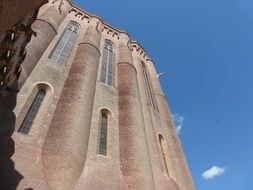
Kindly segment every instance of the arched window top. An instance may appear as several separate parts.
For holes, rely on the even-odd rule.
[[[80,26],[77,22],[73,21],[70,21],[67,27],[69,29],[77,33],[80,27]]]
[[[51,84],[42,82],[37,82],[39,83],[35,83],[34,86],[36,88],[39,90],[43,90],[47,93],[54,93],[54,90]]]
[[[104,119],[108,120],[108,118],[107,113],[101,113],[102,115],[102,119]]]
[[[105,48],[109,48],[109,49],[113,50],[113,46],[114,46],[113,42],[107,39],[105,41]]]
[[[164,140],[162,135],[160,134],[157,136],[159,137],[159,141],[160,143]]]
[[[111,111],[110,111],[106,108],[104,108],[99,111],[102,113],[104,113],[108,115],[111,115]]]
[[[46,90],[43,88],[39,88],[39,93],[46,95],[44,94],[46,94]]]

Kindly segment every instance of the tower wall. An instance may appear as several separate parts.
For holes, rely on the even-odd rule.
[[[118,99],[119,107],[119,118],[120,131],[119,129],[120,137],[120,159],[122,166],[122,171],[126,181],[130,189],[154,189],[154,184],[153,175],[147,142],[147,139],[145,131],[143,116],[143,111],[141,105],[140,95],[139,90],[139,85],[137,79],[137,72],[134,66],[133,61],[131,50],[131,46],[128,35],[123,35],[120,42],[119,49],[119,62],[117,66],[118,68],[118,93],[119,101]]]
[[[118,106],[118,84],[117,69],[116,64],[119,59],[119,41],[117,36],[113,36],[104,29],[103,28],[100,48],[101,56],[104,50],[105,40],[109,41],[114,45],[113,52],[113,67],[114,77],[113,84],[110,86],[106,84],[101,81],[102,61],[102,55],[100,58],[98,71],[96,88],[94,105],[92,114],[92,118],[90,134],[89,143],[86,162],[82,174],[76,187],[76,189],[92,189],[96,190],[105,189],[116,190],[121,189],[123,190],[128,188],[121,171],[119,139]],[[107,149],[107,154],[105,155],[98,154],[99,148],[100,117],[102,110],[107,110],[109,113],[108,140]]]
[[[83,37],[83,41],[79,43],[78,48],[67,78],[52,121],[43,147],[43,157],[44,171],[46,175],[47,181],[50,187],[56,189],[73,189],[80,176],[86,160],[88,145],[92,113],[94,101],[96,82],[100,53],[99,49],[100,45],[102,28],[100,20],[96,18],[92,18]]]
[[[22,69],[21,74],[19,78],[18,84],[19,88],[21,88],[36,65],[40,59],[43,54],[46,50],[51,42],[58,32],[58,28],[69,12],[70,6],[70,2],[67,0],[62,1],[61,7],[60,5],[61,1],[59,0],[45,5],[44,5],[46,9],[35,21],[32,25],[31,27],[34,33],[29,43],[26,48],[26,53],[25,58],[21,65]]]
[[[153,86],[155,86],[155,93],[157,100],[158,105],[160,114],[161,130],[162,134],[164,134],[168,148],[170,156],[171,164],[170,168],[172,175],[176,181],[180,189],[184,189],[189,190],[194,188],[193,183],[186,161],[180,142],[177,135],[176,129],[173,122],[167,100],[161,89],[160,85],[155,69],[154,64],[150,58],[148,61],[148,66],[151,73],[152,77]]]
[[[193,183],[171,120],[167,105],[161,95],[160,85],[156,75],[155,67],[143,48],[136,42],[132,41],[126,32],[117,29],[106,23],[96,16],[82,10],[65,0],[61,15],[56,9],[58,5],[51,2],[43,6],[38,15],[39,19],[32,25],[38,29],[38,36],[32,40],[27,49],[27,57],[23,66],[23,74],[20,79],[21,88],[16,100],[17,104],[14,110],[16,123],[14,135],[15,149],[13,157],[15,168],[20,174],[17,189],[25,189],[29,188],[38,189],[72,190],[91,189],[120,190],[147,189],[164,190],[162,189],[181,190],[194,190]],[[60,64],[49,57],[64,34],[67,25],[73,21],[80,26],[75,43],[68,56],[65,64]],[[46,94],[28,134],[22,134],[19,130],[37,94],[40,89],[44,89]],[[112,84],[106,84],[102,79],[104,48],[107,40],[113,45],[112,62]],[[105,110],[108,116],[107,131],[106,154],[101,154],[99,150],[101,131],[101,115]],[[147,85],[147,81],[143,72],[143,63],[146,67],[150,85],[150,92],[153,96],[153,106],[150,100]],[[16,177],[10,175],[9,182],[15,181]],[[161,144],[161,135],[163,139]]]
[[[59,31],[46,50],[19,92],[16,101],[18,102],[14,110],[16,117],[16,128],[13,137],[15,144],[15,151],[13,158],[16,170],[24,177],[19,184],[18,189],[23,189],[31,187],[35,189],[43,189],[48,190],[49,188],[46,182],[42,161],[42,148],[48,133],[49,126],[53,117],[67,77],[75,56],[79,43],[83,42],[83,35],[79,35],[74,46],[67,62],[65,65],[60,65],[56,63],[48,58],[61,36],[70,21],[79,21],[74,14],[69,14],[67,18],[65,18],[59,27]],[[41,86],[41,88],[46,88],[48,92],[39,111],[32,127],[28,135],[17,132],[22,123],[27,112],[37,91],[37,86]],[[87,19],[84,23],[80,23],[81,27],[79,33],[84,34],[87,29]],[[33,178],[33,181],[29,180]]]
[[[161,132],[160,118],[160,114],[157,106],[157,102],[154,96],[154,105],[152,105],[148,96],[147,82],[145,78],[143,70],[146,68],[147,73],[150,80],[151,93],[154,94],[154,90],[152,82],[153,79],[151,74],[147,65],[148,63],[147,59],[142,55],[139,52],[138,48],[140,48],[136,43],[133,47],[134,62],[137,69],[137,73],[138,79],[141,98],[143,112],[145,127],[146,136],[148,143],[149,147],[149,151],[151,160],[153,173],[154,177],[155,189],[166,189],[164,188],[173,189],[177,189],[177,185],[175,183],[174,179],[170,173],[166,172],[165,164],[163,159],[162,152],[159,142],[158,136]]]

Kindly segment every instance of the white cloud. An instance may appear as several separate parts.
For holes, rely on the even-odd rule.
[[[214,178],[216,176],[222,175],[225,171],[225,167],[222,167],[214,166],[212,167],[206,171],[202,173],[202,177],[207,180]]]
[[[179,134],[181,132],[183,125],[184,117],[179,115],[179,114],[176,113],[172,115],[172,117],[175,123],[177,132]]]
[[[183,125],[179,125],[176,127],[177,133],[178,134],[181,132],[182,126]]]

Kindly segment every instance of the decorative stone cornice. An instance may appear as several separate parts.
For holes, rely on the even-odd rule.
[[[155,63],[152,58],[149,57],[145,60],[148,62],[154,63],[152,64],[155,65]]]
[[[144,58],[142,59],[146,59],[145,60],[149,58],[145,50],[141,45],[141,44],[136,41],[131,41],[133,49],[134,50],[138,53],[139,53],[140,56]]]
[[[103,26],[102,31],[107,33],[107,34],[112,36],[113,38],[120,39],[121,34],[126,35],[128,35],[130,40],[130,44],[129,45],[131,50],[136,50],[143,59],[149,59],[149,57],[145,49],[136,41],[131,39],[130,35],[125,31],[120,29],[115,28],[115,27],[110,24],[103,21],[103,19],[96,15],[94,15],[80,8],[72,3],[71,4],[72,8],[70,9],[69,13],[73,13],[76,15],[74,16],[78,18],[81,20],[88,20],[88,24],[89,22],[90,18],[95,17],[102,21]]]

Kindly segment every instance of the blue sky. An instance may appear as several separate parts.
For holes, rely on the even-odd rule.
[[[175,116],[180,119],[181,129],[179,133],[197,190],[253,190],[253,184],[253,136],[253,84],[253,4],[253,0],[136,0],[113,0],[101,1],[95,0],[89,1],[77,0],[74,2],[87,10],[102,17],[106,21],[129,32],[132,38],[140,42],[155,61],[157,70],[166,74],[161,77],[162,86],[169,100],[171,109]],[[202,173],[217,165],[208,173],[209,177],[215,174],[221,174],[207,180],[203,178]]]

